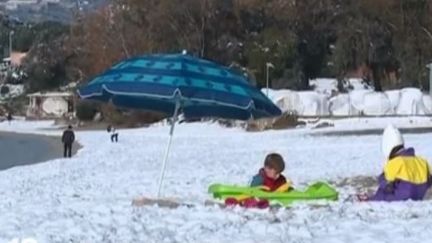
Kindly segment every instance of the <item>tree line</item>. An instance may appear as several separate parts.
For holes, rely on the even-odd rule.
[[[186,50],[193,55],[211,60],[244,71],[257,86],[264,87],[266,79],[266,62],[275,65],[271,72],[271,84],[272,88],[310,89],[309,80],[318,77],[332,77],[340,80],[353,76],[360,77],[371,83],[377,90],[414,86],[428,91],[428,70],[425,65],[432,61],[432,3],[426,0],[278,0],[114,0],[106,6],[83,16],[77,15],[74,23],[59,30],[46,38],[39,38],[37,44],[32,43],[25,66],[31,82],[38,80],[46,85],[29,85],[38,89],[45,88],[72,81],[84,82],[121,59],[148,53],[171,53]]]

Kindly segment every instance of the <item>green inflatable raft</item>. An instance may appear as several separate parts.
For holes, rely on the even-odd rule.
[[[237,198],[247,196],[254,197],[262,199],[267,199],[273,204],[289,205],[293,202],[300,201],[323,200],[338,200],[338,192],[332,187],[326,183],[322,182],[317,182],[307,187],[305,191],[295,190],[291,190],[287,192],[272,192],[264,191],[258,187],[248,187],[231,185],[215,184],[210,185],[208,191],[212,194],[214,198],[221,199],[225,199],[229,197],[233,197]]]

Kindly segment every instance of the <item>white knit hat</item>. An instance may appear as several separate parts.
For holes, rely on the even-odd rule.
[[[381,148],[385,159],[388,159],[392,150],[397,146],[402,145],[404,145],[404,140],[399,130],[392,125],[388,125],[385,129],[383,133],[382,142],[382,146]]]

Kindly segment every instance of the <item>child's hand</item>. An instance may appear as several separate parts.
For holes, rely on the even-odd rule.
[[[368,201],[369,199],[368,195],[366,193],[363,193],[355,195],[357,196],[357,200],[361,202]]]

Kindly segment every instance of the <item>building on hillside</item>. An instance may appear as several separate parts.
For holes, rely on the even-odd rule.
[[[5,80],[8,74],[8,72],[10,69],[10,59],[8,56],[7,58],[3,58],[3,59],[0,63],[0,83],[3,83]]]
[[[26,114],[28,118],[40,119],[49,118],[75,118],[75,110],[74,97],[73,93],[69,92],[48,92],[44,93],[39,92],[27,95],[29,99],[29,103]]]
[[[11,66],[16,67],[20,67],[22,64],[23,59],[27,56],[27,53],[25,52],[21,52],[13,51],[10,56],[10,57],[9,61]]]
[[[3,58],[2,62],[0,63],[0,67],[5,70],[9,68],[11,63],[11,58],[9,57],[5,57],[7,58]]]
[[[0,81],[4,80],[4,79],[8,74],[9,73],[17,70],[22,64],[23,59],[26,57],[27,53],[21,52],[12,52],[10,56],[2,59],[0,63]]]

